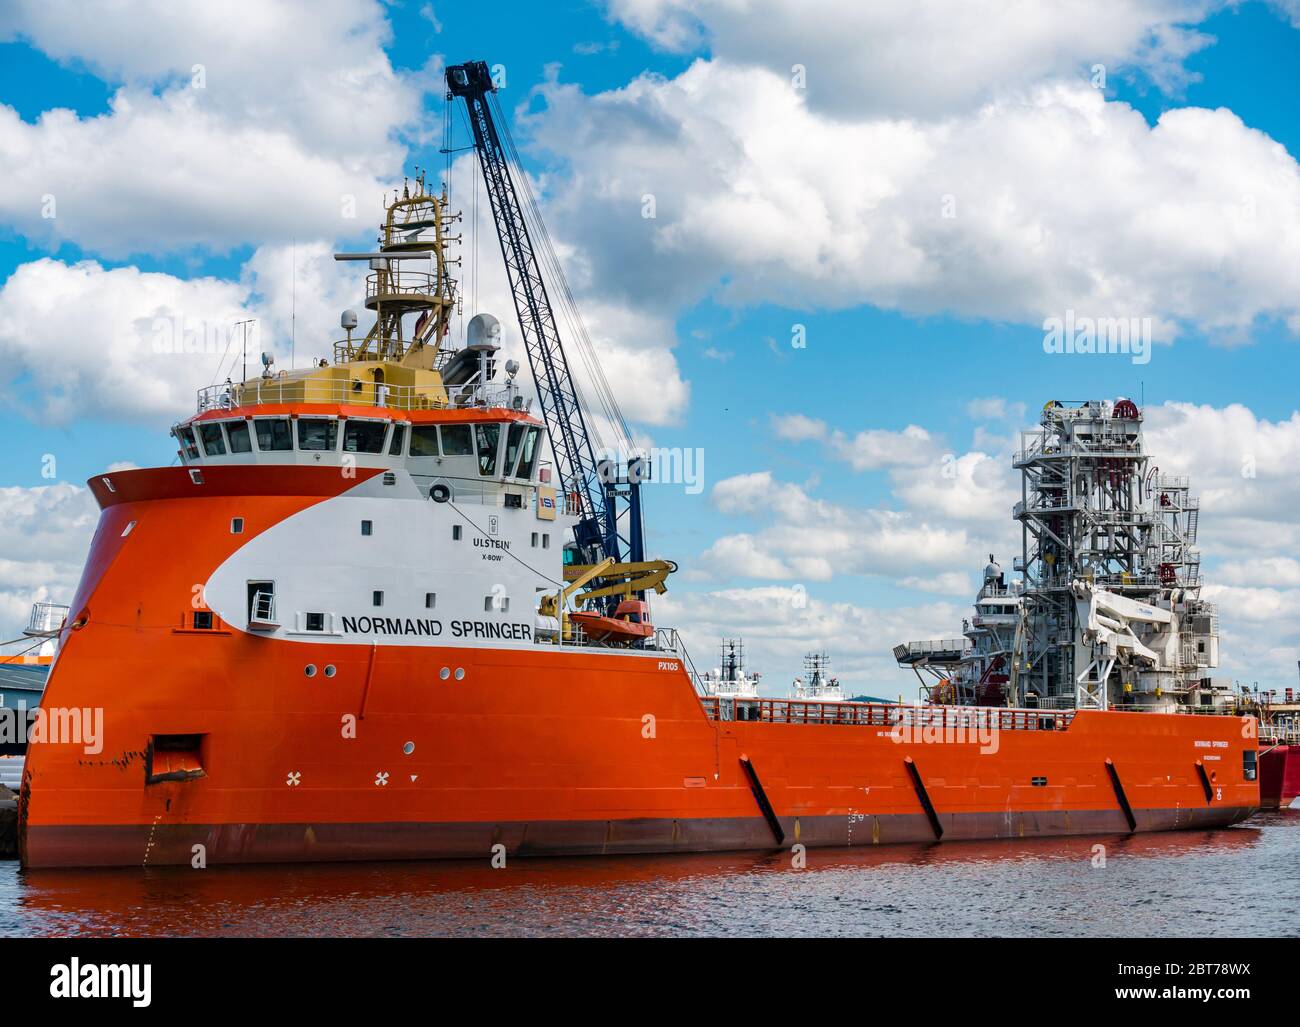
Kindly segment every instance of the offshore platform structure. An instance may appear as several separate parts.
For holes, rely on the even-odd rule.
[[[597,602],[612,611],[621,596],[643,600],[647,591],[664,592],[666,576],[677,568],[670,560],[646,560],[640,486],[652,472],[645,459],[631,454],[626,465],[597,455],[594,425],[589,425],[579,388],[570,370],[547,277],[566,316],[607,419],[620,437],[620,448],[632,454],[630,433],[597,361],[518,156],[496,96],[496,85],[486,61],[474,61],[446,68],[447,101],[463,100],[542,414],[546,426],[565,506],[578,514],[573,541],[566,549],[566,581],[588,581],[594,586],[577,600]],[[597,572],[605,561],[613,563]]]
[[[1141,411],[1130,399],[1113,402],[1047,403],[1037,427],[1024,432],[1012,465],[1021,472],[1022,497],[1012,511],[1022,527],[1022,554],[1012,568],[1023,577],[1008,586],[992,557],[976,605],[976,616],[964,624],[963,639],[906,643],[895,648],[897,662],[918,672],[931,702],[1089,709],[1121,708],[1171,712],[1188,708],[1221,710],[1236,702],[1231,686],[1206,675],[1218,662],[1217,608],[1200,597],[1200,555],[1196,547],[1199,507],[1186,476],[1162,475],[1143,446]]]

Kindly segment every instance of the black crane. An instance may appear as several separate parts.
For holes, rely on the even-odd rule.
[[[515,168],[517,157],[504,120],[499,130],[493,111],[495,87],[488,65],[480,60],[446,68],[448,99],[463,98],[465,104],[525,347],[553,452],[558,482],[566,504],[571,508],[576,500],[581,509],[574,533],[581,563],[593,564],[608,556],[621,562],[625,543],[630,563],[645,560],[639,484],[647,469],[642,461],[633,459],[625,470],[612,461],[598,461],[575,382],[572,377],[527,219],[532,212],[538,240],[549,252],[549,244],[522,171]],[[619,502],[627,503],[626,540],[619,536]],[[551,273],[563,276],[555,262]],[[559,283],[567,297],[567,285]]]

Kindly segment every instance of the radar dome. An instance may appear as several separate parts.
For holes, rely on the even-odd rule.
[[[467,348],[473,349],[494,351],[500,348],[501,334],[501,325],[496,317],[487,313],[479,313],[472,318],[467,329]]]

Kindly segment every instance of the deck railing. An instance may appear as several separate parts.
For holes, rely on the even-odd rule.
[[[35,602],[32,606],[27,627],[24,633],[30,636],[51,636],[58,633],[70,609],[67,605],[42,602]]]
[[[1261,724],[1259,728],[1258,742],[1260,746],[1295,745],[1300,745],[1300,723],[1288,722],[1269,724]]]
[[[900,725],[912,728],[1063,731],[1067,729],[1074,716],[1074,710],[1059,711],[980,707],[938,706],[913,706],[887,703],[829,702],[763,698],[751,699],[735,699],[723,697],[703,697],[699,700],[710,719],[796,724],[872,726],[893,728]]]
[[[518,387],[512,383],[483,386],[476,384],[437,387],[431,386],[387,385],[372,381],[274,376],[238,384],[222,384],[197,390],[197,411],[201,413],[211,410],[232,410],[242,407],[290,403],[345,404],[397,410],[417,410],[478,407],[507,408],[514,406],[519,394]]]

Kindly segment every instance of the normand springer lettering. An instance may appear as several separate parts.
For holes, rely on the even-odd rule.
[[[440,637],[443,633],[443,623],[438,619],[362,616],[342,616],[341,621],[344,634]],[[531,627],[528,623],[466,620],[450,621],[451,635],[456,638],[479,639],[532,640]]]
[[[344,634],[377,634],[439,637],[443,630],[441,621],[435,619],[361,616],[355,617],[344,616],[341,618]]]

